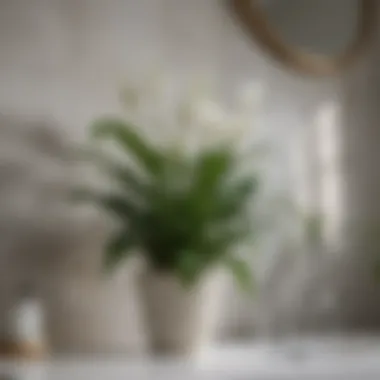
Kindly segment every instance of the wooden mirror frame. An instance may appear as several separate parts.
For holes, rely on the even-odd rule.
[[[360,0],[357,34],[350,45],[342,52],[330,58],[319,54],[314,54],[303,51],[286,43],[271,25],[258,1],[259,0],[228,0],[229,6],[235,16],[243,28],[261,47],[277,60],[281,62],[286,66],[300,73],[317,76],[323,76],[336,75],[356,62],[370,46],[377,27],[379,0]]]

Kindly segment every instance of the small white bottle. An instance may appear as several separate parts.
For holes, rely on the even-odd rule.
[[[10,316],[11,332],[12,339],[18,348],[18,355],[27,358],[40,358],[44,349],[43,318],[43,313],[42,306],[38,299],[34,295],[32,288],[24,288],[20,293],[18,301]]]

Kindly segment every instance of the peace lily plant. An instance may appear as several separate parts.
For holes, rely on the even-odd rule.
[[[240,96],[240,101],[235,109],[228,114],[223,107],[211,98],[209,93],[199,84],[192,84],[170,98],[170,83],[153,83],[149,87],[143,84],[138,87],[127,87],[122,91],[121,98],[127,117],[104,116],[91,125],[91,136],[97,141],[113,140],[121,150],[121,155],[110,155],[101,150],[102,164],[115,185],[113,189],[105,193],[92,195],[101,207],[115,218],[118,228],[109,240],[105,255],[105,266],[111,270],[129,256],[137,252],[143,255],[148,265],[159,272],[174,274],[183,285],[192,286],[210,269],[219,264],[227,266],[232,272],[239,285],[247,291],[251,286],[251,275],[248,263],[236,254],[238,247],[255,236],[253,209],[259,193],[260,177],[258,169],[255,165],[260,157],[251,154],[260,152],[261,144],[249,144],[254,125],[252,117],[260,100],[261,90],[257,84],[246,86]]]
[[[253,286],[251,270],[253,254],[256,250],[253,243],[258,233],[258,223],[263,221],[257,210],[262,184],[263,143],[255,135],[255,117],[261,98],[261,88],[256,84],[246,85],[240,93],[235,107],[229,111],[219,103],[203,83],[194,81],[188,86],[175,86],[161,78],[144,82],[137,86],[128,86],[121,92],[122,116],[105,116],[98,119],[90,126],[98,162],[106,175],[109,188],[105,191],[91,191],[90,197],[114,220],[115,231],[108,241],[104,257],[105,268],[112,270],[131,256],[137,254],[145,260],[146,268],[140,288],[146,305],[147,329],[150,333],[151,346],[163,350],[189,352],[201,341],[209,341],[211,328],[206,315],[218,315],[208,309],[217,297],[215,293],[204,298],[211,287],[207,281],[217,269],[224,266],[230,271],[242,289],[250,293]]]

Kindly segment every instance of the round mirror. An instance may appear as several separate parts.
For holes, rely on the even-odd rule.
[[[231,7],[244,29],[268,52],[287,66],[307,74],[322,75],[332,75],[349,66],[359,58],[371,42],[377,22],[377,12],[378,0],[230,0]]]

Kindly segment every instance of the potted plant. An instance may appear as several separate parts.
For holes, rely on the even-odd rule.
[[[252,287],[251,273],[248,261],[238,253],[240,247],[255,235],[253,211],[259,193],[260,177],[254,161],[247,161],[254,149],[246,144],[251,124],[250,113],[254,105],[256,90],[253,86],[250,97],[245,95],[246,110],[226,115],[218,105],[203,95],[187,94],[174,103],[170,119],[175,128],[170,130],[174,140],[167,137],[156,140],[140,125],[127,121],[122,117],[103,117],[95,121],[91,127],[92,136],[97,141],[113,140],[122,151],[115,157],[99,149],[99,162],[112,181],[112,186],[106,192],[92,191],[86,194],[111,216],[115,222],[115,231],[108,241],[104,257],[105,268],[112,270],[132,254],[138,254],[144,259],[144,268],[139,285],[152,350],[156,352],[192,354],[203,344],[210,340],[211,328],[206,315],[211,312],[208,308],[218,297],[216,274],[221,267],[229,268],[242,290],[250,291]],[[141,92],[128,90],[124,92],[124,100],[129,106],[129,110],[143,109]],[[151,120],[150,130],[164,123],[156,115]]]

